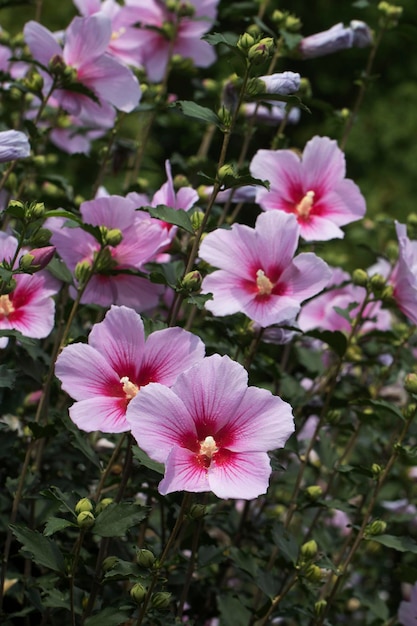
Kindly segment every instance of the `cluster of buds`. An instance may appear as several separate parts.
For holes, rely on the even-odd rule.
[[[272,15],[272,19],[277,26],[279,30],[284,30],[288,32],[295,33],[299,32],[302,26],[301,20],[296,16],[286,11],[275,10]]]
[[[77,516],[77,524],[81,529],[86,530],[92,527],[95,522],[95,518],[93,512],[93,503],[87,498],[81,498],[77,503],[75,507],[75,512]]]
[[[260,64],[267,60],[274,53],[275,47],[275,41],[270,37],[262,37],[262,35],[258,35],[247,32],[239,37],[237,44],[237,48],[244,53],[249,63],[254,64]]]
[[[167,10],[171,12],[176,14],[180,18],[188,17],[189,18],[195,16],[195,6],[190,2],[186,2],[182,0],[166,0],[166,6]]]
[[[403,7],[392,4],[384,0],[378,4],[378,9],[381,13],[380,24],[383,28],[390,29],[396,27],[401,16],[403,11]]]

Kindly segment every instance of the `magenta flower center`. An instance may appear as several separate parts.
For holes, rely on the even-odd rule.
[[[128,377],[126,376],[125,376],[120,379],[120,383],[122,384],[123,391],[125,394],[127,400],[129,401],[134,397],[135,397],[139,390],[139,388],[136,384],[132,383]]]
[[[266,276],[263,270],[258,269],[256,273],[256,281],[259,295],[270,295],[272,291],[274,286],[270,279]]]
[[[298,216],[302,218],[308,218],[312,209],[314,201],[315,191],[309,190],[302,199],[295,207],[295,211]]]
[[[213,457],[219,450],[216,443],[215,439],[211,436],[206,436],[204,440],[200,442],[200,447],[198,455],[203,465],[207,468],[210,466]]]
[[[15,309],[10,299],[9,295],[1,295],[0,298],[0,316],[3,317],[7,317],[12,313],[16,310]]]

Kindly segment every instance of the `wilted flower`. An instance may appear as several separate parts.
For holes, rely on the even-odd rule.
[[[204,345],[198,337],[180,328],[170,328],[153,332],[145,341],[144,329],[142,319],[136,312],[129,308],[112,306],[101,323],[95,325],[89,335],[88,344],[76,343],[65,347],[58,358],[55,371],[57,377],[61,380],[63,389],[76,401],[69,409],[70,417],[80,429],[90,432],[97,430],[110,433],[129,431],[129,425],[126,419],[126,409],[131,401],[143,387],[152,382],[157,382],[163,385],[172,385],[179,374],[204,357]]]
[[[222,357],[216,354],[203,360],[179,376],[172,388],[151,383],[129,403],[127,415],[134,437],[151,458],[166,465],[165,475],[159,486],[160,493],[165,494],[182,490],[194,492],[211,491],[220,498],[252,499],[266,492],[271,469],[267,451],[283,447],[294,429],[293,419],[290,405],[263,388],[247,387],[247,372],[243,367],[226,356]]]

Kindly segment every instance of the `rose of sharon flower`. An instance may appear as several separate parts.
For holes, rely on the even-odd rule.
[[[80,211],[84,222],[96,226],[103,226],[110,230],[114,229],[120,231],[122,238],[119,243],[107,246],[107,255],[89,281],[81,299],[81,303],[93,303],[103,306],[117,304],[130,306],[139,311],[147,310],[157,305],[160,287],[153,284],[146,278],[128,273],[123,273],[123,270],[141,270],[143,265],[155,257],[170,241],[165,229],[161,228],[157,220],[150,218],[147,213],[135,210],[136,204],[130,199],[115,195],[95,199],[81,204]],[[53,233],[51,240],[61,257],[72,272],[80,261],[92,265],[100,247],[98,241],[89,233],[79,228],[67,228],[64,221],[59,218],[52,218],[45,224]]]
[[[344,232],[339,227],[362,218],[366,210],[365,200],[356,184],[351,180],[345,178],[346,168],[344,155],[335,141],[325,137],[316,136],[307,143],[301,159],[293,150],[259,150],[252,160],[250,167],[251,174],[257,178],[268,179],[270,183],[270,190],[263,188],[258,189],[256,200],[264,211],[277,209],[296,215],[301,229],[301,236],[306,240],[325,240],[344,237]]]
[[[48,336],[54,328],[55,303],[52,298],[57,292],[59,288],[59,282],[46,272],[40,271],[34,275],[26,274],[14,274],[16,285],[9,293],[0,295],[0,330],[18,330],[26,337],[40,339]],[[0,259],[5,260],[9,263],[14,258],[18,244],[17,239],[0,231]],[[27,252],[23,249],[19,254],[15,264],[18,268],[20,258]],[[0,347],[7,345],[7,339],[1,338]]]
[[[398,612],[398,620],[402,626],[416,626],[417,622],[417,584],[413,584],[415,585],[412,587],[409,601],[401,601]]]
[[[291,406],[265,389],[247,386],[247,372],[243,367],[226,356],[222,357],[216,354],[205,359],[179,376],[172,388],[165,387],[160,384],[150,384],[133,399],[128,407],[127,416],[132,432],[140,447],[144,449],[151,458],[165,464],[165,475],[158,488],[162,495],[176,491],[200,492],[211,491],[220,498],[252,499],[266,492],[271,471],[270,463],[267,451],[283,447],[294,429]]]
[[[159,0],[126,0],[126,5],[129,9],[133,17],[133,22],[140,24],[140,30],[138,34],[139,50],[139,58],[147,73],[148,79],[152,82],[160,82],[163,78],[170,58],[174,55],[180,55],[185,58],[191,58],[196,67],[209,67],[215,60],[215,54],[212,47],[200,38],[211,28],[215,18],[218,0],[191,0],[187,3],[195,13],[190,16],[178,16],[167,8],[164,3]]]
[[[117,433],[129,430],[129,424],[126,420],[126,410],[131,400],[151,382],[157,382],[162,385],[172,385],[179,374],[204,358],[204,345],[200,339],[191,333],[180,328],[170,328],[153,332],[145,341],[144,327],[141,317],[130,308],[112,306],[103,321],[93,327],[88,339],[88,344],[78,343],[70,345],[64,348],[57,360],[55,371],[57,377],[61,380],[63,389],[76,401],[69,409],[70,417],[79,428],[88,432],[98,430],[108,433]]]
[[[111,20],[101,12],[87,17],[75,17],[65,32],[65,42],[63,50],[50,31],[35,21],[28,22],[24,28],[25,39],[35,60],[46,66],[61,62],[74,70],[74,78],[93,92],[101,102],[110,104],[122,111],[129,112],[136,107],[140,99],[141,93],[138,81],[131,71],[106,52],[112,33]],[[53,95],[63,109],[74,115],[84,114],[94,118],[95,112],[99,112],[100,106],[87,96],[73,91],[57,89]],[[53,79],[45,73],[44,82],[44,89],[47,94]]]
[[[206,236],[201,244],[199,254],[201,258],[220,269],[207,276],[202,282],[202,293],[213,293],[213,299],[204,304],[216,317],[242,312],[262,327],[266,327],[293,318],[299,312],[301,303],[321,291],[327,284],[331,274],[327,264],[313,253],[304,253],[294,257],[298,242],[300,229],[294,216],[281,212],[270,211],[259,215],[254,228],[235,223],[230,230],[218,229]]]
[[[348,27],[344,27],[343,23],[339,23],[327,30],[312,35],[302,39],[299,45],[299,51],[304,59],[314,58],[324,56],[338,51],[355,47],[363,48],[371,45],[373,40],[371,31],[365,22],[358,20],[353,20]]]
[[[14,130],[0,131],[0,163],[28,157],[30,154],[30,145],[27,136],[22,132]]]
[[[411,241],[407,236],[407,232],[406,225],[396,222],[396,229],[399,245],[399,256],[398,261],[388,280],[394,289],[393,296],[400,310],[415,324],[417,324],[417,241]]]

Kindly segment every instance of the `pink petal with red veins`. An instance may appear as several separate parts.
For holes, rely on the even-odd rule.
[[[193,447],[197,450],[198,444],[195,424],[193,419],[183,402],[171,389],[158,383],[149,383],[131,400],[127,408],[126,418],[130,425],[132,433],[139,445],[152,459],[165,463],[169,454],[174,446]]]
[[[243,280],[233,274],[223,270],[216,271],[204,278],[202,285],[201,293],[206,294],[213,293],[213,300],[208,300],[205,304],[205,308],[210,311],[215,315],[221,316],[233,314],[243,310],[253,299],[256,294],[256,288],[255,276],[252,282]]]
[[[104,54],[110,41],[112,32],[110,19],[101,13],[97,13],[88,17],[75,17],[69,26],[66,32],[64,51],[63,53],[66,64],[81,70],[83,77],[85,71],[92,67],[100,56]]]
[[[326,217],[322,217],[315,215],[311,215],[308,220],[299,219],[301,237],[307,241],[325,241],[337,238],[344,238],[344,232],[332,221]]]
[[[63,389],[75,400],[83,400],[102,396],[114,398],[124,398],[122,386],[118,375],[107,361],[105,357],[90,345],[78,343],[65,347],[57,359],[55,370],[56,376],[61,380]]]
[[[79,428],[87,432],[99,430],[106,433],[117,433],[129,431],[129,425],[125,418],[125,402],[123,399],[97,396],[97,397],[77,402],[69,408],[69,413],[72,420]]]
[[[336,186],[334,190],[343,201],[345,205],[345,212],[347,215],[348,221],[342,222],[338,221],[337,224],[342,225],[361,218],[366,214],[366,203],[364,198],[360,191],[359,187],[351,179],[344,179]]]
[[[214,494],[221,498],[232,498],[249,500],[267,492],[271,469],[268,455],[264,452],[257,452],[235,453],[230,452],[220,465],[213,461],[208,471],[208,480],[210,488]]]
[[[255,227],[257,236],[256,243],[257,254],[259,259],[262,259],[262,268],[268,277],[275,282],[278,267],[280,270],[279,274],[292,260],[298,245],[300,228],[294,215],[290,215],[283,212],[276,211],[269,211],[258,216]]]
[[[242,278],[251,280],[256,278],[256,271],[260,265],[256,243],[256,234],[253,228],[239,224],[234,224],[230,230],[222,229],[218,229],[206,236],[200,245],[199,256],[204,260],[216,267],[218,267]],[[256,267],[254,276],[254,267]]]
[[[250,170],[252,175],[263,180],[269,180],[271,188],[270,191],[262,187],[257,188],[256,200],[264,210],[277,209],[286,210],[295,209],[295,204],[301,201],[303,194],[309,190],[304,190],[301,175],[301,168],[300,159],[293,151],[287,150],[274,151],[272,150],[259,150],[255,155],[250,165]]]
[[[282,281],[286,284],[288,295],[299,302],[309,298],[320,292],[328,283],[331,278],[331,271],[327,264],[313,253],[303,253],[294,258],[292,263],[284,272],[282,276]]]
[[[198,462],[198,458],[196,454],[186,449],[175,446],[172,450],[166,462],[165,475],[163,479],[159,484],[158,489],[162,495],[178,491],[201,492],[210,491],[208,476],[206,469]]]
[[[24,28],[24,34],[25,40],[30,49],[33,58],[47,67],[49,62],[54,56],[62,56],[62,50],[50,31],[35,21],[29,21]]]
[[[283,322],[296,316],[300,308],[299,302],[293,296],[278,295],[270,294],[272,295],[261,297],[253,297],[241,310],[248,317],[264,328],[274,324],[278,324]]]
[[[57,290],[44,289],[45,281],[44,276],[17,275],[15,278],[16,282],[16,286],[11,295],[12,302],[15,309],[9,316],[8,324],[4,325],[4,318],[2,321],[2,328],[12,328],[19,331],[25,336],[39,339],[48,336],[52,330],[54,325],[55,304],[50,295]]]
[[[199,337],[189,332],[177,327],[178,328],[169,328],[151,333],[147,339],[140,369],[140,378],[147,378],[153,382],[158,382],[167,386],[171,386],[180,374],[204,358],[205,346]]]
[[[89,335],[89,345],[103,355],[111,367],[120,377],[127,376],[135,383],[144,354],[145,342],[143,323],[139,315],[133,310],[124,306],[112,306],[101,323],[95,325]]]
[[[321,137],[315,136],[306,145],[303,152],[301,169],[301,175],[305,191],[312,190],[316,190],[323,194],[332,189],[344,178],[346,169],[344,153],[339,148],[336,141],[332,140],[327,137]]]

